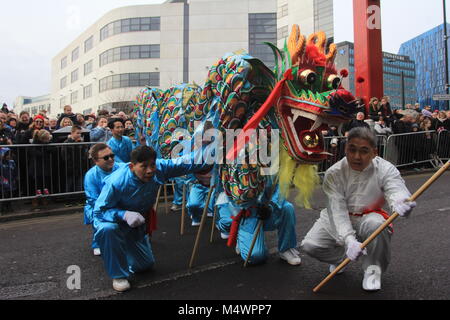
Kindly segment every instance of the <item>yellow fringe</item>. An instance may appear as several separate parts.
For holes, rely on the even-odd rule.
[[[314,191],[319,184],[320,180],[317,171],[317,166],[308,164],[299,164],[289,156],[286,150],[282,146],[280,149],[280,178],[279,182],[280,186],[280,192],[281,196],[287,199],[290,193],[290,188],[293,183],[296,188],[297,194],[295,201],[297,205],[302,206],[308,209],[311,209],[311,205],[310,201]]]

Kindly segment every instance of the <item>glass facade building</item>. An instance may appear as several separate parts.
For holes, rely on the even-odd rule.
[[[383,79],[384,95],[390,97],[391,106],[396,109],[408,104],[414,104],[417,100],[415,85],[416,74],[415,69],[415,62],[407,56],[383,52]],[[354,44],[349,42],[337,43],[337,52],[336,63],[338,70],[345,68],[349,70],[349,77],[343,81],[343,85],[355,95],[355,78],[354,55]]]
[[[275,58],[272,49],[267,45],[264,42],[274,43],[275,44],[277,40],[277,22],[276,13],[260,13],[256,14],[249,14],[249,54],[261,60],[271,69],[273,69],[275,65]]]
[[[422,107],[429,104],[434,109],[447,109],[447,101],[433,101],[433,94],[446,94],[445,85],[445,78],[444,29],[443,24],[435,28],[402,44],[399,51],[399,54],[410,56],[416,63],[416,81],[415,85],[418,101]],[[448,28],[450,27],[449,23]]]

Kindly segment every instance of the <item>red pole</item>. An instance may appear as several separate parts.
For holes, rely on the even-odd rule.
[[[354,50],[355,72],[355,82],[356,96],[363,98],[368,113],[369,107],[368,103],[371,97],[376,97],[380,99],[384,95],[383,82],[383,59],[382,48],[381,25],[381,13],[380,0],[353,0],[354,20]],[[364,79],[364,82],[357,82],[360,78]]]

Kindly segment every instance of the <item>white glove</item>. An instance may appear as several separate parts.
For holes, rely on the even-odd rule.
[[[401,198],[403,199],[399,199],[394,202],[393,207],[394,211],[398,213],[400,216],[404,217],[408,217],[411,213],[414,207],[415,209],[416,205],[416,202],[412,202],[408,201],[407,202],[408,198]]]
[[[131,228],[135,228],[145,224],[145,218],[139,213],[138,212],[126,211],[124,215],[123,220],[127,222],[127,223]]]
[[[361,243],[357,241],[355,237],[351,236],[350,236],[345,239],[347,249],[346,254],[349,259],[353,261],[357,260],[361,255],[367,255],[367,249],[362,250],[361,247]]]

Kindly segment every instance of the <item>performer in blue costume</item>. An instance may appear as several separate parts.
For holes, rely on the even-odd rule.
[[[187,180],[181,177],[178,177],[173,179],[174,192],[172,204],[171,209],[171,211],[178,211],[182,209],[183,191],[183,186],[186,185],[188,192],[188,185]],[[187,196],[186,194],[186,198],[187,200]]]
[[[279,188],[277,185],[271,196],[267,190],[263,196],[257,204],[246,209],[241,208],[229,201],[225,193],[221,193],[216,202],[218,209],[218,216],[216,222],[217,228],[221,231],[221,235],[223,239],[229,238],[227,243],[231,247],[236,246],[236,252],[241,255],[243,260],[247,259],[249,251],[259,220],[263,220],[263,231],[278,231],[278,249],[281,259],[285,260],[291,265],[301,265],[301,259],[297,247],[296,229],[295,231],[296,220],[294,208],[292,204],[279,196]],[[265,262],[268,256],[268,252],[265,245],[264,232],[260,232],[255,243],[249,262],[251,264],[257,264]],[[267,203],[268,197],[271,197],[271,201]]]
[[[156,153],[151,147],[141,146],[132,151],[130,164],[117,170],[105,180],[105,184],[99,197],[95,204],[94,215],[94,223],[96,230],[95,239],[99,245],[107,272],[113,280],[113,289],[122,292],[131,288],[127,278],[133,273],[151,269],[155,262],[145,225],[145,217],[153,207],[159,187],[171,178],[207,169],[212,161],[199,161],[199,153],[204,153],[201,149],[197,152],[193,152],[185,156],[172,160],[156,159]]]
[[[116,155],[116,162],[126,163],[130,162],[130,155],[133,149],[134,149],[132,140],[126,136],[124,136],[124,123],[122,119],[118,118],[114,118],[109,121],[108,126],[111,130],[113,136],[111,138],[107,143],[108,145]]]
[[[191,187],[189,193],[187,204],[188,213],[192,220],[192,226],[200,226],[201,219],[207,198],[207,196],[209,191],[209,187],[199,183],[194,183]],[[208,207],[208,216],[212,216],[214,210],[214,206],[215,192],[213,191]]]
[[[96,230],[93,224],[93,213],[95,202],[100,194],[104,183],[104,178],[126,164],[119,164],[115,163],[114,158],[115,156],[110,147],[104,143],[99,143],[90,148],[89,154],[95,165],[86,174],[84,180],[84,186],[86,197],[86,204],[84,208],[84,223],[87,225],[93,225],[93,234],[95,235]],[[98,256],[102,253],[98,245],[93,237],[92,247],[94,255]]]

